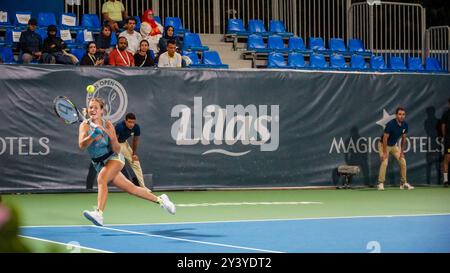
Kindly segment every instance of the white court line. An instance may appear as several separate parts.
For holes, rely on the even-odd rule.
[[[307,202],[304,201],[300,202],[231,202],[211,203],[201,203],[181,204],[176,204],[177,207],[199,207],[218,206],[235,206],[256,205],[299,205],[320,204],[324,204],[321,202]]]
[[[299,218],[277,219],[261,219],[239,220],[220,220],[216,221],[186,222],[180,222],[158,223],[150,223],[128,224],[110,224],[106,226],[140,226],[167,225],[171,225],[194,224],[204,224],[225,223],[258,222],[266,222],[289,221],[317,220],[347,219],[372,218],[380,218],[403,217],[416,217],[439,216],[450,216],[450,213],[438,213],[434,214],[417,214],[395,215],[390,215],[350,216],[323,217]],[[61,227],[93,227],[93,225],[42,225],[40,226],[21,226],[21,228],[38,228]]]
[[[283,253],[283,252],[271,250],[253,248],[240,246],[225,244],[216,243],[203,241],[193,240],[175,237],[166,236],[150,234],[139,232],[132,231],[113,228],[101,226],[94,226],[97,228],[109,230],[126,233],[140,235],[149,237],[153,237],[167,239],[171,240],[182,241],[192,243],[202,244],[209,245],[224,247],[255,251],[273,253]]]
[[[22,235],[17,235],[21,237],[35,240],[40,241],[57,244],[59,245],[63,245],[67,247],[69,246],[71,247],[83,249],[100,252],[107,253],[114,253],[112,252],[94,248],[86,247],[80,245],[76,245],[65,243],[60,242],[51,240],[43,239],[35,237]]]

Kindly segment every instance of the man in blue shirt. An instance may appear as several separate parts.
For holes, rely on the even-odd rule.
[[[406,172],[407,168],[404,154],[404,150],[406,142],[406,135],[408,132],[408,125],[405,120],[406,113],[404,108],[398,107],[396,110],[396,118],[392,120],[387,123],[385,128],[384,133],[378,145],[381,163],[379,172],[378,185],[378,190],[384,190],[384,185],[386,173],[388,162],[389,154],[392,154],[398,162],[400,166],[401,181],[400,182],[400,189],[406,189],[410,190],[414,189],[407,181]],[[397,143],[400,137],[401,139],[400,149]]]
[[[127,113],[125,119],[125,120],[117,124],[116,124],[115,128],[119,143],[121,147],[121,152],[132,168],[141,187],[146,188],[144,182],[142,169],[140,165],[139,158],[136,153],[139,142],[139,137],[141,133],[140,128],[138,124],[136,124],[136,115],[133,113]],[[131,147],[127,141],[132,135],[133,137]]]

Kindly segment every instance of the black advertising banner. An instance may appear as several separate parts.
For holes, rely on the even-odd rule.
[[[52,190],[81,190],[85,188],[90,162],[87,152],[79,150],[77,143],[78,125],[64,125],[54,114],[52,102],[55,96],[68,96],[80,107],[85,107],[89,96],[85,90],[87,85],[92,84],[97,88],[93,96],[102,97],[106,102],[106,117],[114,123],[121,122],[129,111],[136,113],[141,132],[138,153],[145,176],[152,174],[154,189],[181,189],[200,188],[329,186],[337,184],[336,167],[344,164],[361,166],[362,173],[353,181],[357,184],[376,184],[379,162],[377,142],[382,134],[384,126],[393,116],[398,105],[406,108],[409,131],[406,152],[408,179],[411,184],[438,184],[442,145],[438,130],[438,123],[450,96],[450,75],[391,73],[387,74],[304,71],[187,70],[133,69],[55,66],[15,66],[1,65],[0,70],[0,118],[2,122],[0,129],[0,192]],[[399,184],[399,171],[394,158],[390,158],[386,183]]]

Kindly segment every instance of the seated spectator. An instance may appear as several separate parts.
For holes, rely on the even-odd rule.
[[[142,38],[148,40],[151,49],[156,55],[159,51],[158,46],[159,40],[162,36],[163,28],[163,26],[156,21],[154,19],[153,11],[149,9],[144,12],[144,13],[142,17],[141,30],[141,32]]]
[[[125,28],[126,30],[121,33],[120,33],[119,37],[124,37],[126,38],[128,42],[128,46],[127,50],[131,52],[133,55],[139,49],[139,45],[142,38],[141,34],[135,31],[136,21],[137,20],[133,17],[128,17],[126,20]]]
[[[111,44],[111,30],[110,26],[106,25],[102,27],[102,32],[98,35],[96,40],[97,52],[98,53],[102,54],[106,64],[107,62],[108,64],[108,56],[110,53],[114,48]]]
[[[100,66],[104,65],[104,61],[103,56],[102,54],[97,52],[97,48],[95,42],[89,42],[87,46],[86,53],[82,58],[80,62],[80,65],[91,66]]]
[[[158,67],[166,67],[181,68],[182,66],[182,58],[180,54],[176,52],[176,42],[173,40],[169,40],[168,43],[167,48],[167,52],[164,53],[159,56]]]
[[[173,40],[176,42],[177,52],[179,53],[181,52],[183,43],[182,42],[178,36],[175,36],[173,26],[168,26],[165,30],[164,35],[159,41],[158,48],[159,46],[159,54],[161,54],[167,51],[167,43],[169,40]]]
[[[43,63],[62,64],[74,64],[72,57],[68,53],[64,52],[66,45],[62,39],[56,36],[57,28],[55,25],[49,25],[47,28],[47,37],[44,41],[43,46],[43,52],[42,59]]]
[[[155,65],[154,59],[151,53],[151,50],[149,50],[149,44],[147,40],[142,40],[140,43],[140,49],[136,52],[134,56],[135,66],[140,67],[150,67]]]
[[[40,60],[42,56],[42,38],[39,34],[35,32],[37,23],[37,19],[31,18],[28,23],[28,27],[27,30],[23,31],[20,36],[19,45],[22,56],[22,62],[27,64],[34,60]]]
[[[115,49],[110,53],[109,58],[109,64],[113,66],[130,67],[135,66],[133,54],[127,50],[128,44],[127,39],[124,37],[119,37],[118,39],[118,43]]]
[[[102,9],[102,14],[106,24],[110,26],[111,31],[116,31],[116,32],[121,28],[122,28],[124,24],[123,21],[124,18],[127,18],[127,14],[125,10],[125,8],[122,2],[120,1],[113,0],[109,0],[103,4]]]

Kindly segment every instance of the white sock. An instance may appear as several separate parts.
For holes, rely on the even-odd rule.
[[[448,173],[443,173],[444,182],[448,182]]]

